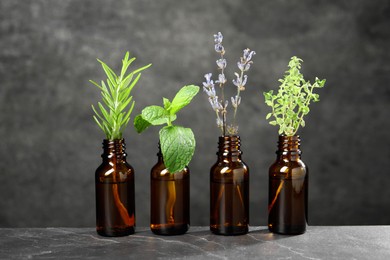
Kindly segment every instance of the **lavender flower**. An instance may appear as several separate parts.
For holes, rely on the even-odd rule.
[[[215,51],[219,53],[224,53],[225,52],[224,47],[220,44],[216,44],[215,47]]]
[[[213,110],[217,112],[221,111],[223,108],[222,104],[218,101],[218,97],[216,96],[214,97],[209,97],[209,102],[211,105]]]
[[[235,73],[236,77],[237,78],[232,80],[232,81],[235,86],[241,90],[239,91],[243,91],[245,90],[245,86],[247,82],[247,75],[240,76],[238,73]]]
[[[226,68],[227,64],[226,59],[220,58],[222,59],[219,59],[216,61],[218,68],[222,70]]]
[[[214,86],[214,84],[213,80],[211,80],[212,73],[207,73],[209,74],[205,74],[204,76],[206,80],[206,82],[203,82],[203,86],[206,88],[208,88],[212,86]]]
[[[239,69],[239,73],[235,73],[236,78],[232,80],[233,84],[236,86],[237,94],[230,98],[233,109],[234,109],[233,124],[227,125],[226,121],[227,115],[228,100],[223,100],[225,96],[224,93],[224,86],[227,81],[224,71],[227,66],[227,60],[224,58],[225,50],[222,44],[223,40],[223,36],[221,32],[217,32],[214,36],[215,51],[220,54],[220,58],[216,60],[216,64],[219,71],[218,78],[215,82],[215,84],[219,84],[221,91],[222,100],[219,100],[215,89],[214,81],[211,79],[212,73],[205,74],[206,81],[203,84],[203,90],[208,96],[209,102],[212,108],[216,113],[217,118],[216,121],[217,126],[221,129],[223,135],[227,133],[233,135],[238,134],[238,125],[236,125],[236,115],[238,107],[240,106],[241,100],[240,92],[245,90],[245,86],[247,82],[248,76],[243,73],[249,70],[253,62],[252,59],[256,52],[252,51],[248,48],[243,50],[243,54],[237,65]]]
[[[209,88],[203,87],[203,91],[210,97],[212,98],[216,97],[216,92],[214,86]]]
[[[221,32],[216,33],[218,34],[214,34],[214,40],[215,44],[221,44],[223,40],[223,36]]]
[[[220,31],[219,33],[218,31],[218,33],[214,35],[215,49],[215,51],[222,54],[222,56],[225,52],[224,48],[222,44],[223,36]]]
[[[236,108],[240,105],[241,101],[241,97],[237,95],[235,97],[231,97],[232,106],[235,108]]]
[[[251,57],[257,53],[254,51],[250,51],[250,49],[248,48],[244,50],[243,51],[243,57],[242,57],[246,64],[248,62],[253,58]]]
[[[216,83],[224,85],[222,84],[225,84],[227,82],[226,78],[224,74],[219,74],[218,79],[216,82]]]
[[[236,63],[238,64],[237,65],[240,70],[240,71],[244,71],[244,72],[249,70],[251,65],[252,61],[251,61],[247,63],[243,63],[240,61]]]

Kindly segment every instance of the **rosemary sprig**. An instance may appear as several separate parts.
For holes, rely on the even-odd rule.
[[[128,74],[126,74],[129,67],[136,58],[129,58],[129,52],[126,52],[124,59],[122,61],[122,66],[120,74],[116,75],[114,71],[105,63],[101,60],[97,59],[101,64],[104,71],[107,77],[106,83],[102,80],[100,85],[92,80],[89,81],[101,90],[103,104],[98,102],[99,111],[92,104],[92,108],[95,114],[93,117],[96,122],[105,134],[107,139],[110,140],[121,139],[124,130],[130,120],[130,116],[135,104],[131,95],[131,92],[133,88],[139,80],[141,76],[141,72],[151,66],[150,64],[137,69]]]

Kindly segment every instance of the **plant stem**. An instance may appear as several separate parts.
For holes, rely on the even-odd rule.
[[[301,117],[300,115],[298,122],[298,125],[294,132],[293,132],[292,136],[296,134],[298,130],[304,115],[302,111],[301,113]],[[308,93],[306,98],[307,98],[305,103],[304,106],[306,107],[310,104],[310,100],[309,93]],[[312,94],[314,87],[314,83],[311,87],[310,92],[310,94]]]
[[[222,115],[222,120],[223,124],[222,128],[223,136],[227,135],[226,134],[226,111],[224,108]],[[221,104],[225,105],[224,104],[225,100],[224,88],[224,84],[226,83],[221,83],[220,81],[219,85],[220,83],[219,87],[221,88],[222,100]],[[224,59],[224,55],[222,51],[221,54],[221,59]],[[224,75],[224,69],[222,66],[221,73],[222,74]]]
[[[233,125],[236,126],[236,116],[238,108],[238,103],[237,106],[234,107]],[[243,69],[242,71],[241,69],[240,82],[242,82],[244,73]],[[240,95],[240,87],[237,87],[237,97],[241,96]]]
[[[174,224],[174,208],[176,200],[176,192],[175,181],[168,181],[168,185],[167,190],[168,197],[165,212],[166,210],[166,219],[169,224]]]
[[[117,158],[115,153],[113,160],[113,164],[114,172],[112,173],[113,177],[113,180],[114,184],[112,184],[112,188],[113,192],[114,202],[119,212],[122,219],[126,226],[133,226],[134,224],[134,217],[130,218],[130,217],[126,208],[121,201],[119,194],[118,186],[116,177],[117,171],[116,167],[117,165]]]
[[[268,208],[268,212],[269,214],[272,209],[282,189],[284,184],[284,180],[282,180],[281,183],[280,183],[275,195],[272,202],[269,206]]]

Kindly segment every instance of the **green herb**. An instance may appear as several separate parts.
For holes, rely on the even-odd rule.
[[[163,98],[164,107],[158,106],[149,106],[144,108],[141,114],[136,116],[134,120],[134,125],[138,133],[142,132],[152,125],[160,125],[167,124],[159,132],[160,145],[164,163],[170,173],[174,173],[183,170],[190,162],[194,153],[196,145],[194,135],[191,129],[180,126],[174,125],[171,123],[177,119],[176,113],[189,104],[193,98],[199,91],[199,86],[189,85],[181,88],[172,101],[172,102],[166,98]]]
[[[272,107],[272,112],[267,114],[266,119],[268,120],[272,115],[275,119],[269,122],[272,125],[279,125],[279,134],[284,134],[288,136],[292,136],[296,134],[300,126],[305,127],[305,120],[302,118],[310,112],[309,105],[311,101],[315,102],[319,102],[319,95],[312,92],[316,88],[322,88],[325,83],[325,79],[321,80],[316,77],[315,81],[312,85],[309,81],[305,81],[303,76],[300,72],[302,59],[293,56],[288,65],[289,69],[285,74],[283,79],[278,79],[281,84],[278,92],[275,96],[272,90],[268,92],[264,92],[265,102],[268,106]]]
[[[101,64],[103,69],[107,76],[106,83],[101,80],[101,85],[91,80],[89,81],[99,88],[101,92],[103,103],[98,102],[99,112],[92,104],[92,108],[95,114],[93,117],[96,122],[105,134],[108,140],[121,139],[124,130],[130,120],[130,116],[134,106],[135,102],[131,100],[134,98],[130,95],[133,88],[140,78],[141,76],[140,72],[151,66],[151,64],[145,66],[137,69],[126,75],[127,70],[131,64],[136,58],[134,57],[129,60],[129,52],[127,52],[122,62],[122,66],[120,75],[116,75],[114,71],[106,64],[102,61],[98,59]]]

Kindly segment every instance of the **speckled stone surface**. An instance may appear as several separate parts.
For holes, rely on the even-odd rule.
[[[138,228],[136,234],[127,237],[111,238],[98,236],[93,228],[28,228],[12,229],[6,228],[0,229],[0,259],[179,259],[183,258],[188,259],[390,259],[390,226],[311,226],[305,234],[297,236],[286,236],[269,233],[266,227],[252,227],[248,235],[230,237],[213,235],[209,232],[208,227],[191,227],[187,234],[179,236],[156,236],[147,228]]]
[[[227,63],[226,76],[228,80],[225,94],[228,99],[237,92],[232,82],[242,50],[247,47],[256,51],[237,118],[239,122],[243,159],[250,169],[250,224],[263,227],[267,222],[268,192],[268,168],[274,162],[279,128],[267,124],[265,118],[271,108],[265,105],[262,91],[276,90],[291,56],[296,55],[304,60],[302,70],[306,80],[313,82],[315,77],[327,79],[326,86],[318,92],[321,102],[310,104],[310,114],[305,117],[306,127],[299,130],[302,140],[302,159],[309,168],[309,224],[314,225],[390,225],[390,180],[389,175],[390,159],[390,0],[321,1],[305,0],[296,1],[278,0],[166,0],[162,1],[144,0],[0,0],[0,184],[0,227],[87,227],[95,225],[95,197],[94,174],[101,161],[103,133],[93,120],[91,106],[101,100],[100,91],[89,83],[90,79],[99,82],[106,77],[96,58],[103,60],[118,73],[125,50],[137,57],[131,69],[153,62],[152,67],[143,73],[132,93],[136,102],[132,119],[147,105],[162,105],[162,96],[171,99],[182,85],[193,84],[202,85],[203,75],[212,71],[214,81],[218,73],[215,61],[218,57],[214,50],[213,33],[223,32]],[[192,129],[196,138],[196,152],[189,166],[191,173],[190,193],[191,225],[206,226],[209,222],[209,177],[211,165],[215,164],[219,133],[215,123],[215,116],[204,93],[199,93],[189,106],[181,110],[175,123]],[[138,226],[148,226],[150,213],[150,170],[157,161],[158,127],[152,127],[139,136],[130,123],[124,133],[128,162],[135,168],[136,220]]]

